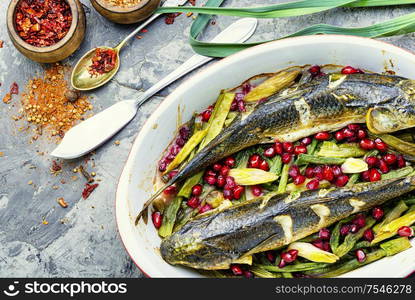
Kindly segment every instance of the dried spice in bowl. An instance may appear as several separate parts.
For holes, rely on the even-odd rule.
[[[109,72],[114,69],[115,66],[117,61],[117,53],[113,49],[107,48],[98,48],[95,50],[95,54],[92,60],[92,64],[89,66],[88,71],[91,75],[91,77],[94,76],[98,76]]]
[[[102,1],[110,5],[117,7],[132,7],[137,5],[142,1],[140,0],[106,0]]]
[[[16,30],[21,38],[27,43],[36,47],[47,47],[55,44],[65,37],[69,30],[72,23],[72,15],[70,7],[66,1],[62,0],[21,0],[16,8],[15,21]]]

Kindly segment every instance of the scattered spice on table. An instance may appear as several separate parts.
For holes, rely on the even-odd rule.
[[[141,1],[142,0],[102,0],[106,3],[113,6],[122,7],[130,7],[138,5]]]
[[[88,71],[91,75],[91,77],[94,76],[98,76],[109,72],[114,69],[115,66],[117,61],[117,53],[113,49],[103,48],[98,48],[95,50],[95,54],[92,60],[92,64],[89,66]]]
[[[61,207],[66,208],[68,207],[68,205],[66,201],[65,201],[63,197],[59,197],[57,200],[58,203]]]
[[[177,17],[182,14],[180,13],[167,13],[165,19],[165,23],[169,25],[174,23],[176,17]]]
[[[3,157],[4,156],[4,152],[0,152],[0,157]]]
[[[3,99],[3,102],[6,104],[10,103],[12,99],[12,95],[18,95],[19,93],[19,87],[17,83],[15,82],[13,82],[10,88],[9,94],[8,92]]]
[[[51,173],[52,174],[56,176],[60,174],[62,171],[62,164],[57,162],[58,161],[54,160],[52,161],[52,165],[50,169]]]
[[[85,96],[81,96],[74,101],[70,101],[66,98],[65,94],[68,89],[68,84],[65,78],[65,74],[69,72],[69,67],[59,64],[55,64],[51,67],[46,69],[43,77],[34,78],[28,82],[25,92],[22,94],[21,101],[23,108],[23,115],[27,121],[37,126],[38,134],[42,133],[43,129],[47,129],[51,136],[56,136],[63,137],[65,132],[75,125],[79,121],[85,119],[85,114],[93,109],[93,107]]]
[[[70,7],[66,1],[62,0],[21,0],[16,8],[15,21],[17,31],[20,37],[27,43],[36,47],[45,47],[54,45],[64,38],[71,26],[72,22],[72,15]]]
[[[79,168],[78,168],[81,173],[87,181],[89,183],[95,182],[94,181],[94,179],[91,174],[88,173],[82,165],[80,165]]]
[[[4,41],[2,40],[0,40],[0,48],[3,48]]]
[[[86,183],[85,186],[84,191],[83,189],[82,195],[83,199],[87,199],[93,191],[97,188],[99,184],[98,183],[92,184]]]

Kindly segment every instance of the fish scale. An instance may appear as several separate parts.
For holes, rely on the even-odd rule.
[[[415,177],[410,177],[376,182],[359,184],[349,187],[335,189],[306,191],[301,193],[300,197],[290,202],[283,201],[290,195],[286,194],[277,195],[270,198],[263,207],[263,198],[259,198],[239,204],[223,210],[209,212],[189,222],[177,232],[162,241],[160,250],[163,258],[171,264],[178,264],[201,269],[227,269],[232,263],[256,253],[278,248],[300,239],[351,215],[351,214],[366,210],[409,192],[415,190]],[[329,215],[320,214],[321,211],[327,211]]]

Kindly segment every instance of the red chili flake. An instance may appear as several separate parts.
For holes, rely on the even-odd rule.
[[[19,92],[19,87],[17,83],[15,82],[14,81],[10,88],[10,94],[14,94],[17,95]]]
[[[65,37],[71,27],[72,21],[72,15],[70,7],[66,1],[62,0],[21,0],[16,9],[15,19],[16,29],[20,37],[26,42],[36,47],[47,47],[55,44]]]
[[[196,0],[189,0],[189,3],[193,6],[197,5],[196,4]]]
[[[4,41],[2,40],[0,40],[0,48],[3,48]]]
[[[177,17],[182,13],[168,13],[170,14],[166,14],[165,21],[165,23],[169,25],[174,23],[176,17]]]
[[[89,66],[88,71],[91,75],[91,77],[94,76],[102,75],[102,74],[110,72],[115,67],[117,60],[117,52],[112,49],[97,48],[95,51],[95,55],[92,59],[92,64]]]
[[[148,29],[143,29],[142,28],[141,33],[145,33],[148,32]]]
[[[94,184],[91,185],[91,184],[86,183],[85,186],[84,190],[82,191],[82,195],[83,199],[87,199],[93,191],[97,188],[99,184],[98,183]]]

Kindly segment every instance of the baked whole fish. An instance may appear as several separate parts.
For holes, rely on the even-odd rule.
[[[298,197],[288,194],[277,195],[267,200],[262,197],[236,205],[218,212],[213,211],[203,214],[189,222],[177,232],[162,241],[161,246],[161,254],[164,260],[171,264],[178,264],[200,269],[228,269],[232,263],[236,263],[256,253],[278,248],[305,237],[355,213],[369,209],[415,189],[415,176],[405,178],[369,183],[357,184],[350,188],[322,189],[302,192]]]
[[[164,188],[175,183],[183,180],[212,164],[228,156],[248,147],[262,143],[271,143],[276,140],[292,142],[322,131],[334,131],[353,123],[366,123],[369,130],[375,133],[388,133],[415,126],[415,81],[400,77],[375,74],[364,74],[340,75],[334,74],[321,77],[301,86],[289,96],[282,96],[278,94],[269,98],[267,102],[260,104],[251,113],[237,117],[230,126],[225,129],[204,148],[168,182]],[[144,204],[143,211],[161,193],[162,189]]]

